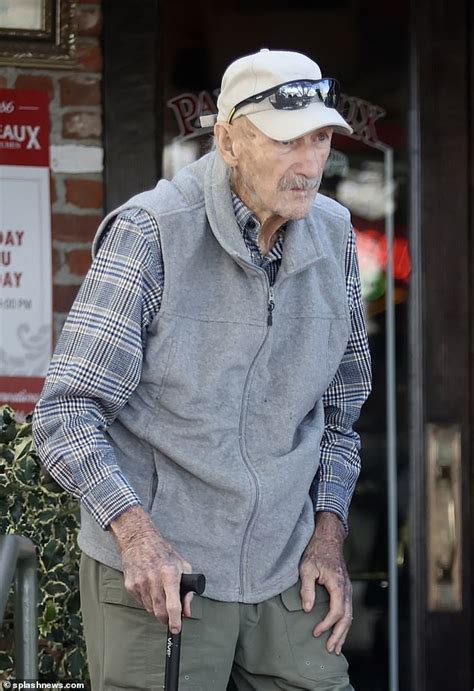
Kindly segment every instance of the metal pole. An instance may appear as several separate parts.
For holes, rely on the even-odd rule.
[[[386,356],[387,360],[386,377],[387,437],[387,497],[388,519],[389,609],[389,687],[390,691],[398,691],[399,687],[398,581],[398,566],[397,562],[398,546],[398,509],[396,401],[395,306],[393,249],[394,241],[394,227],[393,212],[391,205],[386,211],[386,231],[387,253],[386,282]],[[384,147],[385,179],[387,205],[392,194],[393,176],[393,150],[389,147]]]
[[[3,620],[4,614],[10,591],[11,585],[15,575],[18,555],[19,545],[17,540],[10,539],[15,536],[7,535],[5,536],[0,536],[0,625]]]
[[[37,569],[36,550],[32,541],[24,536],[12,535],[0,536],[0,624],[2,620],[12,581],[16,571],[16,586],[14,619],[15,641],[15,673],[17,678],[21,679],[38,680],[38,643],[37,620]]]
[[[18,563],[16,581],[15,633],[15,648],[16,652],[15,663],[17,677],[25,679],[38,679],[38,643],[37,620],[37,579],[36,556],[33,550],[33,554],[26,554]]]

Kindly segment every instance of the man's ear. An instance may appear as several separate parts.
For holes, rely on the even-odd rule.
[[[216,140],[216,144],[220,152],[222,157],[227,165],[233,168],[237,165],[237,158],[235,154],[235,148],[233,138],[235,131],[232,125],[222,122],[217,122],[214,127],[214,135]]]

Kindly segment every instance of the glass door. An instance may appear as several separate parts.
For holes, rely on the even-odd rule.
[[[336,135],[321,190],[351,210],[357,241],[373,364],[374,386],[357,428],[362,438],[362,471],[350,511],[350,534],[345,548],[354,588],[354,622],[345,648],[354,687],[366,691],[406,691],[411,687],[408,540],[408,477],[409,457],[407,423],[408,399],[407,332],[411,266],[408,245],[409,193],[407,131],[408,111],[408,6],[403,2],[388,5],[372,0],[231,0],[224,4],[209,0],[198,0],[191,5],[183,0],[164,0],[162,12],[164,94],[163,173],[167,178],[210,148],[210,135],[198,127],[199,115],[214,112],[222,72],[233,59],[263,48],[297,50],[317,60],[325,75],[338,77],[343,89],[340,108],[355,130],[351,137]]]

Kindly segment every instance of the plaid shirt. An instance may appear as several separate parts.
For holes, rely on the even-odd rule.
[[[103,528],[131,506],[140,504],[140,500],[118,466],[114,454],[103,433],[113,421],[139,383],[148,328],[160,308],[164,282],[164,269],[156,220],[144,210],[132,209],[120,214],[109,228],[68,316],[53,356],[41,398],[35,410],[33,430],[38,452],[45,466],[57,481],[77,498]],[[324,396],[325,430],[321,444],[319,469],[311,490],[315,510],[335,512],[347,527],[347,512],[360,469],[359,438],[352,428],[370,391],[370,361],[353,232],[349,238],[346,254],[346,287],[351,316],[352,331],[344,357],[334,378]],[[233,195],[234,211],[252,262],[265,268],[273,285],[281,261],[284,243],[284,228],[280,232],[274,247],[263,257],[258,246],[259,223],[237,196]]]

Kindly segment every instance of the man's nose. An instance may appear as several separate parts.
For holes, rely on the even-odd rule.
[[[299,174],[302,174],[309,178],[313,177],[317,177],[321,175],[323,171],[326,159],[326,157],[321,150],[316,149],[314,146],[305,146],[300,153],[300,157],[299,164],[295,171]]]

